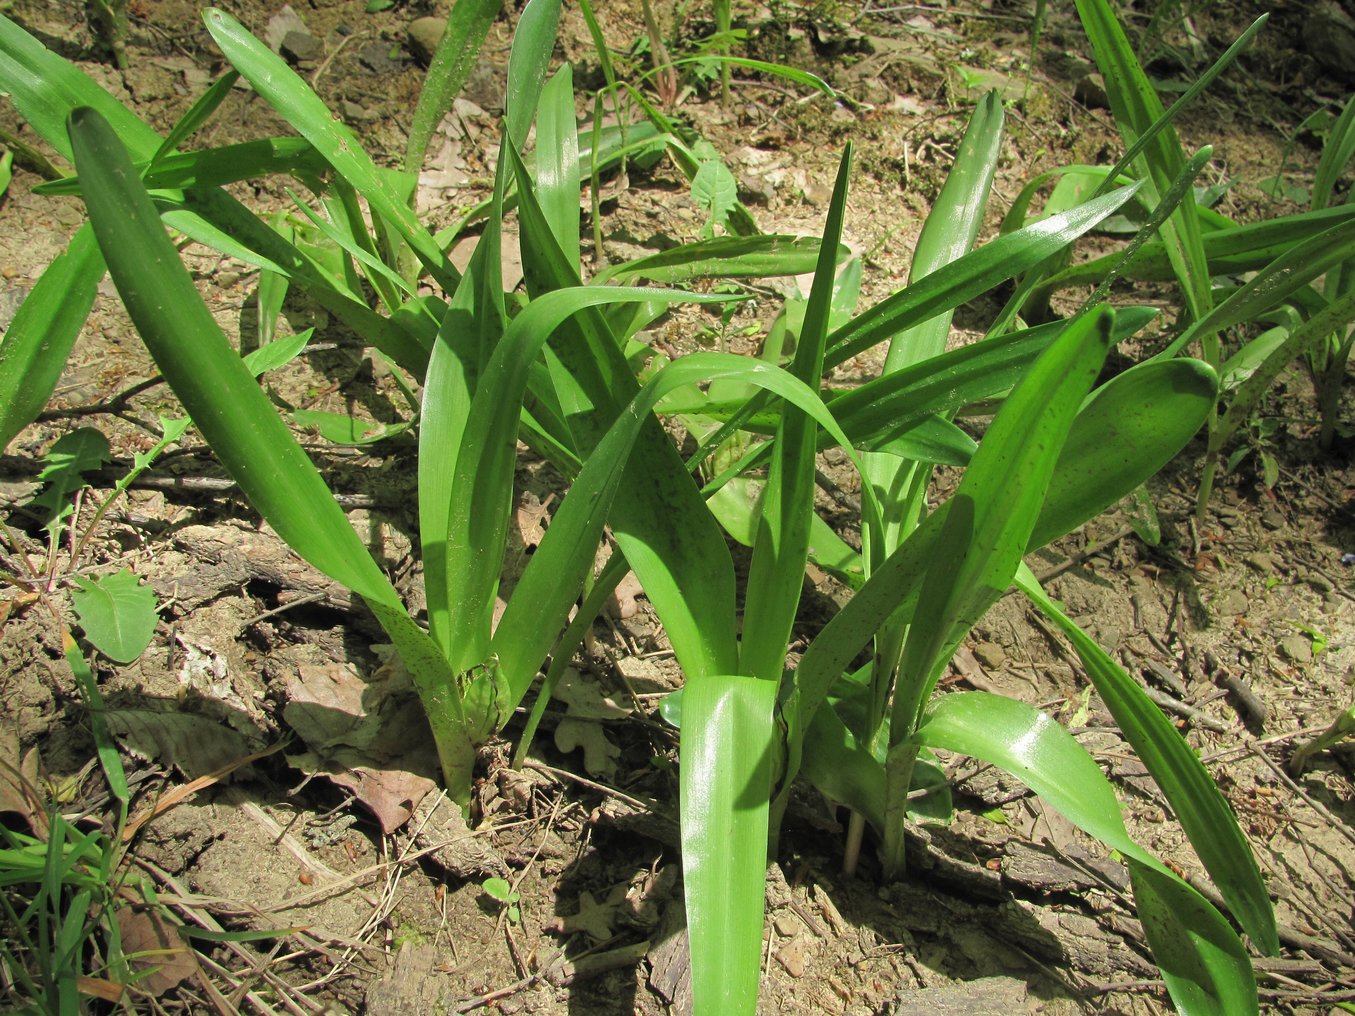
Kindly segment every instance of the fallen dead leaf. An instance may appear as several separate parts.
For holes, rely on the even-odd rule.
[[[123,951],[137,968],[149,971],[137,979],[137,987],[157,997],[161,996],[198,971],[197,956],[182,940],[175,925],[166,920],[159,910],[122,907],[115,912],[121,936]]]

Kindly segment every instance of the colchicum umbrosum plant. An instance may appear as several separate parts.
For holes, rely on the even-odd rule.
[[[1173,1001],[1183,1014],[1256,1013],[1255,978],[1237,930],[1201,894],[1127,835],[1113,789],[1069,732],[1030,705],[982,692],[936,695],[938,678],[972,625],[1014,584],[1070,639],[1098,693],[1169,801],[1235,921],[1263,953],[1278,949],[1273,914],[1248,843],[1206,769],[1140,688],[1046,596],[1021,559],[1116,503],[1161,469],[1209,419],[1219,394],[1215,364],[1184,357],[1156,358],[1095,387],[1107,350],[1143,329],[1155,312],[1104,304],[1104,285],[1072,318],[1029,328],[1006,312],[980,343],[946,351],[952,310],[1012,278],[1037,279],[1080,236],[1121,210],[1140,209],[1143,227],[1101,282],[1178,216],[1202,157],[1150,182],[1127,165],[1106,177],[1105,191],[974,247],[1002,140],[1003,110],[995,95],[978,103],[953,169],[921,236],[908,286],[868,308],[854,307],[860,267],[841,245],[852,159],[845,151],[821,238],[715,235],[584,281],[580,247],[579,190],[603,158],[598,131],[582,155],[569,67],[548,75],[560,3],[531,0],[521,14],[511,56],[506,115],[483,232],[463,273],[411,210],[411,175],[378,167],[296,73],[226,13],[208,9],[205,23],[232,67],[165,139],[10,21],[0,19],[0,83],[35,130],[75,166],[76,176],[51,186],[81,193],[91,218],[36,286],[0,347],[0,431],[7,442],[43,407],[106,266],[149,352],[206,441],[261,515],[308,562],[362,596],[399,650],[423,703],[451,796],[468,803],[476,749],[507,724],[549,655],[566,656],[611,582],[633,568],[663,626],[686,680],[667,713],[680,727],[680,813],[695,1006],[701,1015],[756,1011],[766,865],[793,781],[802,775],[856,814],[847,851],[854,855],[873,828],[891,878],[906,871],[903,829],[910,816],[945,820],[950,802],[933,751],[969,754],[1010,772],[1130,865],[1137,910]],[[303,288],[417,389],[419,524],[428,609],[427,627],[412,618],[293,435],[204,306],[166,228]],[[730,298],[634,284],[794,275],[813,270],[813,288],[760,359],[703,351],[664,362],[635,338],[673,303]],[[519,441],[570,477],[568,489],[497,622],[493,618],[510,524]],[[240,75],[298,134],[219,149],[180,151]],[[297,210],[335,256],[321,257],[229,196],[225,183],[272,174],[290,175],[308,194]],[[861,481],[860,552],[814,514],[816,461],[829,448],[843,449]],[[854,591],[793,667],[787,659],[807,563],[814,560]],[[665,152],[693,179],[703,172],[700,139],[634,94],[650,119],[614,150]],[[464,27],[435,90],[444,103],[483,35],[484,5],[458,0],[449,17]],[[499,234],[513,204],[521,233],[526,294],[505,298]],[[838,364],[880,345],[888,348],[881,376],[849,391],[825,381]],[[929,512],[924,495],[936,463],[964,468],[955,494]],[[979,442],[952,421],[975,403],[999,407]],[[727,536],[751,547],[741,598]],[[606,526],[618,550],[596,581],[591,571]],[[697,451],[684,461],[663,418],[697,438]],[[752,222],[729,204],[712,224]],[[582,626],[567,617],[585,591]],[[1079,5],[1113,21],[1102,0]],[[530,169],[522,150],[535,122]]]

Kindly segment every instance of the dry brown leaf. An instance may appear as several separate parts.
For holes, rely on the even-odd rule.
[[[421,800],[436,787],[437,760],[423,712],[404,669],[393,664],[381,668],[367,681],[349,667],[333,664],[301,668],[287,683],[288,700],[283,716],[312,751],[288,756],[289,763],[309,773],[318,773],[348,790],[375,815],[387,834],[406,823]]]
[[[175,925],[166,920],[159,910],[122,907],[116,911],[124,952],[138,969],[150,971],[136,981],[138,988],[159,997],[198,971],[197,955],[182,940]]]

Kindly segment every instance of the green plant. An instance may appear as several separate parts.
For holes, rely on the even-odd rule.
[[[507,880],[495,876],[484,880],[481,886],[485,893],[502,905],[503,912],[511,923],[517,924],[521,921],[520,895]]]
[[[1111,272],[1133,279],[1175,279],[1182,289],[1183,309],[1180,332],[1159,356],[1173,356],[1197,343],[1203,359],[1223,375],[1223,401],[1209,423],[1206,457],[1196,504],[1200,514],[1207,508],[1223,446],[1250,418],[1262,394],[1291,362],[1306,362],[1313,375],[1321,412],[1320,442],[1331,442],[1340,388],[1350,350],[1355,308],[1347,267],[1355,255],[1354,205],[1330,206],[1330,197],[1355,149],[1355,109],[1349,104],[1327,137],[1309,212],[1242,227],[1202,206],[1188,193],[1160,227],[1160,239],[1147,243],[1127,262],[1104,257],[1069,268],[1053,267],[1026,280],[1026,288],[1041,291],[1094,281],[1104,285]],[[1261,17],[1166,111],[1105,0],[1079,0],[1078,9],[1107,85],[1113,113],[1128,151],[1117,167],[1103,176],[1108,180],[1127,167],[1145,184],[1144,194],[1163,193],[1190,168],[1170,121],[1244,50],[1266,21]],[[1223,336],[1229,329],[1261,322],[1275,326],[1241,342],[1225,361]],[[1223,277],[1252,273],[1242,285],[1214,284]],[[1028,196],[1024,193],[1015,206],[1023,208]],[[1312,284],[1325,278],[1321,292]]]
[[[879,831],[891,870],[903,869],[901,828],[913,800],[942,818],[949,811],[927,751],[964,751],[1007,769],[1128,860],[1148,937],[1176,1004],[1186,1013],[1255,1013],[1255,982],[1239,938],[1209,902],[1126,836],[1113,792],[1095,764],[1063,729],[1025,704],[980,694],[933,696],[938,675],[975,621],[1015,582],[1069,638],[1110,711],[1163,789],[1233,914],[1262,950],[1276,948],[1273,917],[1248,846],[1207,772],[1138,687],[1044,595],[1020,559],[1130,493],[1182,447],[1216,405],[1216,371],[1187,357],[1145,364],[1090,392],[1109,346],[1137,332],[1153,315],[1090,304],[1073,319],[1030,329],[995,328],[988,340],[946,353],[943,342],[954,307],[1044,263],[1137,197],[1149,215],[1131,250],[1177,211],[1194,176],[1189,165],[1162,186],[1112,189],[970,251],[1002,129],[996,97],[981,102],[907,288],[855,313],[857,265],[838,268],[852,157],[845,152],[821,240],[718,235],[582,283],[574,99],[567,69],[545,81],[559,4],[531,0],[514,41],[507,121],[486,228],[463,275],[452,268],[397,189],[291,71],[224,13],[208,10],[206,24],[232,64],[301,135],[250,150],[180,155],[88,82],[7,27],[0,50],[41,75],[0,74],[33,126],[73,158],[99,250],[148,349],[211,447],[265,519],[303,558],[363,596],[401,653],[422,698],[452,796],[467,802],[475,748],[506,723],[552,648],[567,656],[580,630],[563,622],[588,581],[605,522],[658,614],[687,680],[680,701],[680,804],[696,1005],[699,1012],[752,1012],[756,1004],[766,857],[793,781],[801,772]],[[161,222],[267,267],[320,297],[423,389],[419,405],[419,503],[429,628],[416,625],[196,292]],[[674,301],[727,300],[628,284],[797,273],[814,268],[812,292],[760,360],[711,351],[647,363],[641,384],[637,332]],[[518,437],[573,480],[495,627],[492,617],[509,522]],[[311,186],[337,267],[326,267],[216,190],[225,167],[245,176],[283,168]],[[813,513],[816,455],[831,445],[843,448],[863,482],[863,551],[858,554]],[[787,652],[811,555],[856,591],[790,670]],[[504,299],[498,236],[511,185],[516,188],[527,298]],[[897,336],[883,376],[848,392],[823,387],[830,369]],[[956,495],[927,515],[920,495],[935,461],[967,467]],[[979,444],[951,421],[965,406],[1001,403]],[[692,423],[699,450],[685,463],[654,412]],[[734,563],[720,526],[752,547],[740,622]],[[696,153],[651,112],[680,166]],[[409,260],[443,295],[420,297],[403,265]],[[597,607],[594,592],[625,570],[616,559],[587,594],[581,617]],[[538,147],[532,171],[518,152],[536,116]],[[387,311],[376,314],[360,297],[359,272]],[[170,162],[201,177],[155,178]],[[851,662],[870,646],[878,663],[856,671]]]

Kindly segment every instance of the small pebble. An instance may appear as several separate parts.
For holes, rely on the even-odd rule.
[[[1295,633],[1282,639],[1279,647],[1282,654],[1293,662],[1303,664],[1311,662],[1312,658],[1312,647],[1310,639],[1305,635]]]

